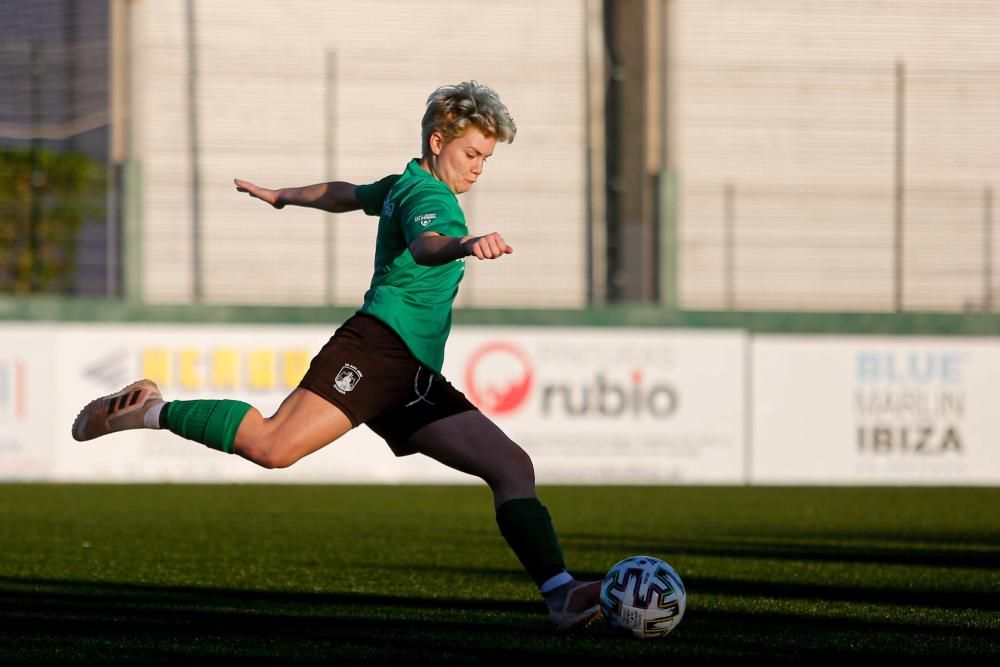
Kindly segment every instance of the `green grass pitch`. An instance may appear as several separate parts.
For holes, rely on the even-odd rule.
[[[678,570],[688,589],[688,609],[680,626],[664,639],[642,641],[616,636],[602,624],[570,637],[551,633],[539,596],[496,530],[488,489],[476,486],[70,485],[0,484],[0,664],[27,662],[100,663],[192,663],[270,658],[278,662],[434,662],[438,664],[514,663],[541,658],[603,663],[633,660],[657,664],[715,661],[807,663],[875,658],[1000,658],[1000,488],[542,487],[539,495],[552,512],[571,570],[596,579],[621,558],[642,553],[664,558]]]

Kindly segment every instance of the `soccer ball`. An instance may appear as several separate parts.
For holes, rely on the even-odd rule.
[[[600,603],[604,617],[613,629],[644,639],[665,636],[680,623],[686,609],[686,592],[680,576],[668,563],[655,557],[640,555],[623,560],[610,569],[603,581],[600,593]]]

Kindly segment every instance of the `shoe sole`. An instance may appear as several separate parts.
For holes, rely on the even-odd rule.
[[[555,627],[556,631],[561,633],[576,632],[581,631],[591,626],[599,619],[604,616],[599,605],[578,614],[571,619],[562,622]]]

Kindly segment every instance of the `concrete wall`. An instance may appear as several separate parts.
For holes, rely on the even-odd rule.
[[[233,190],[235,176],[272,188],[341,179],[362,184],[402,170],[409,159],[420,154],[420,122],[427,96],[439,85],[474,79],[497,89],[519,127],[514,144],[499,146],[480,185],[459,199],[475,234],[499,230],[516,250],[510,261],[467,273],[458,305],[579,307],[586,299],[587,186],[584,3],[575,1],[479,3],[472,1],[319,2],[304,0],[251,3],[223,0],[194,3],[198,163],[200,168],[202,297],[206,303],[359,304],[371,278],[376,219],[357,213],[333,216],[310,210],[273,210]],[[182,0],[144,1],[136,57],[141,60],[139,137],[143,174],[143,299],[152,303],[185,303],[193,300],[192,204],[187,3]]]
[[[988,0],[674,0],[670,3],[669,70],[672,163],[679,175],[680,303],[688,308],[843,310],[894,310],[897,165],[902,169],[903,271],[902,308],[916,310],[958,310],[983,307],[987,281],[1000,288],[1000,234],[993,233],[990,261],[984,251],[987,188],[1000,194],[1000,4]],[[897,92],[904,102],[902,123],[897,122]],[[902,89],[897,88],[897,64],[903,67]],[[731,244],[727,255],[727,216],[731,223]]]

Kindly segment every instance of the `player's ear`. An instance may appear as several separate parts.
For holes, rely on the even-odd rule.
[[[440,154],[445,142],[443,134],[438,131],[434,131],[429,138],[429,147],[432,154],[436,156]]]

